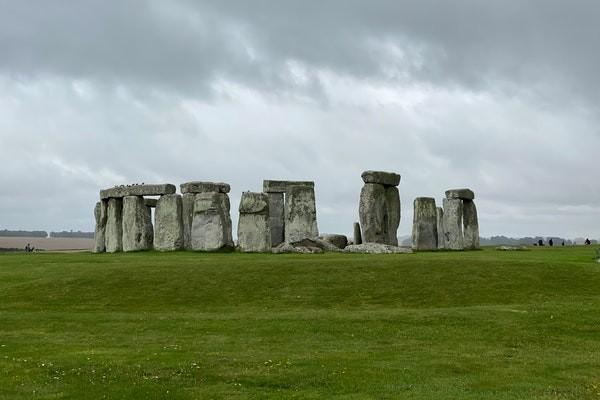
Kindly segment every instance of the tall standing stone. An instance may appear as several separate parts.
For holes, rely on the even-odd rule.
[[[412,233],[412,248],[415,250],[436,250],[437,248],[438,235],[437,228],[437,213],[435,199],[426,197],[419,197],[414,200],[413,224]]]
[[[462,250],[464,247],[463,224],[462,220],[463,214],[463,200],[456,198],[446,199],[443,200],[444,217],[443,217],[445,248],[452,250]]]
[[[183,232],[182,209],[182,197],[178,194],[168,194],[160,197],[157,203],[155,214],[155,224],[154,249],[161,251],[171,251],[183,249]]]
[[[269,220],[271,236],[271,246],[277,246],[285,240],[284,218],[285,220],[285,209],[284,192],[278,193],[267,193],[269,204]]]
[[[360,223],[358,222],[354,222],[353,227],[353,244],[356,245],[362,244],[362,239]]]
[[[360,225],[362,229],[362,242],[367,243],[378,243],[398,246],[397,231],[401,216],[401,206],[398,187],[400,180],[400,175],[394,173],[379,171],[366,171],[361,174],[364,184],[361,193],[359,203],[359,213]]]
[[[287,189],[285,199],[285,241],[289,243],[296,242],[306,238],[310,239],[318,237],[318,232],[316,212],[316,205],[314,187],[300,185],[296,186],[291,186]]]
[[[436,211],[437,223],[437,229],[438,239],[437,241],[438,245],[438,249],[444,249],[445,247],[444,230],[443,220],[444,212],[442,207],[437,207]]]
[[[477,210],[474,201],[470,200],[463,200],[463,215],[464,237],[464,248],[473,250],[474,249],[480,249],[479,232]]]
[[[123,202],[122,198],[108,198],[106,231],[105,235],[106,247],[106,252],[112,253],[122,251],[122,214]]]
[[[139,196],[128,196],[123,198],[123,251],[128,252],[132,251],[149,250],[153,248],[153,238],[154,234],[152,224],[150,207],[146,205],[143,197]]]
[[[194,206],[194,215],[192,224],[191,239],[191,246],[193,250],[208,251],[213,251],[221,249],[233,249],[232,226],[230,215],[230,204],[229,199],[226,193],[216,192],[204,192],[196,195]]]
[[[387,225],[386,229],[387,233],[387,241],[384,243],[395,246],[398,246],[397,230],[400,223],[401,215],[399,191],[397,187],[393,186],[386,186],[385,191],[387,221]]]
[[[243,252],[271,252],[271,238],[269,208],[269,199],[268,195],[264,193],[244,192],[242,195],[239,208],[238,235],[238,243],[239,249]]]
[[[186,193],[182,195],[182,214],[183,236],[183,247],[187,250],[192,249],[191,242],[191,236],[192,226],[194,211],[194,206],[195,198],[196,194],[192,193]]]
[[[96,221],[94,238],[95,242],[93,252],[98,253],[105,252],[106,248],[105,238],[105,234],[107,219],[107,211],[108,203],[106,200],[102,200],[96,203],[94,210],[95,221]]]

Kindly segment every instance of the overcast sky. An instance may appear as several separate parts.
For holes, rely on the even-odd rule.
[[[439,204],[447,188],[468,187],[475,191],[482,235],[548,235],[600,237],[600,1],[425,0],[215,1],[92,1],[0,0],[0,229],[93,230],[93,208],[101,188],[135,182],[179,184],[191,180],[225,181],[231,184],[232,217],[237,224],[237,206],[242,190],[261,191],[263,179],[315,180],[319,231],[349,233],[357,216],[362,170],[391,170],[401,174],[402,221],[398,235],[410,234],[414,197],[434,196]]]

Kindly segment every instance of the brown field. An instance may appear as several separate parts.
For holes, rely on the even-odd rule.
[[[13,248],[24,249],[27,244],[28,243],[38,249],[52,251],[77,250],[89,250],[93,249],[94,239],[78,238],[47,238],[25,237],[0,237],[0,248]]]

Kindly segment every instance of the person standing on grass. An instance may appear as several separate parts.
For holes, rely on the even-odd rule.
[[[586,238],[585,243],[585,245],[590,245],[591,243],[592,242],[588,239],[590,238]]]
[[[553,245],[553,240],[551,237],[548,242],[549,246],[552,247]]]

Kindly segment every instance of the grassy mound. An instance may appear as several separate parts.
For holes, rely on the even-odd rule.
[[[110,398],[115,399],[195,398],[407,399],[597,399],[600,394],[600,268],[590,247],[536,248],[527,252],[500,252],[493,249],[476,252],[437,252],[391,255],[330,254],[310,255],[263,255],[172,253],[96,254],[0,254],[0,399]]]

